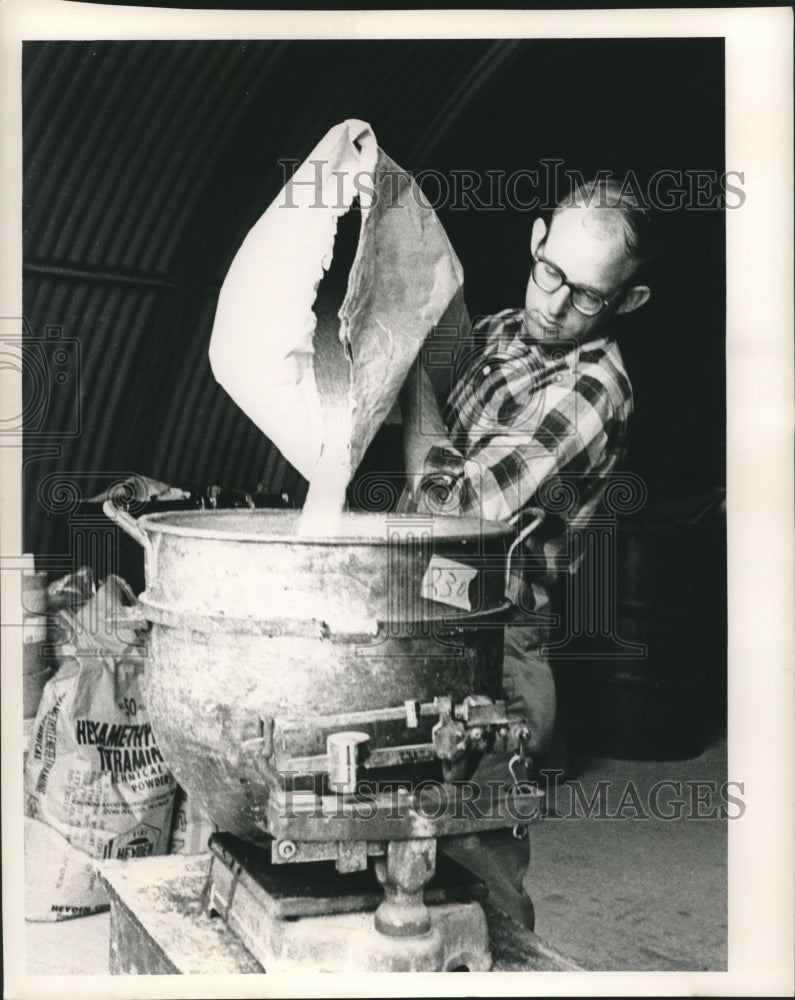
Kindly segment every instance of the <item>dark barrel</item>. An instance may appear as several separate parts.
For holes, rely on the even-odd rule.
[[[703,752],[711,734],[725,727],[727,686],[726,529],[720,496],[665,503],[617,521],[615,552],[615,636],[582,636],[567,649],[570,656],[553,661],[565,726],[572,751],[627,759],[670,760],[691,758]],[[645,647],[645,654],[625,655],[631,645]]]

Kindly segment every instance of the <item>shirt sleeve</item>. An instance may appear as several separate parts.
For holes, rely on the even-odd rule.
[[[417,492],[419,510],[426,513],[463,514],[491,520],[510,520],[526,507],[537,504],[541,490],[552,491],[561,476],[596,476],[610,464],[609,457],[616,441],[619,421],[609,392],[596,377],[585,374],[568,386],[548,385],[523,406],[511,398],[510,385],[503,386],[503,399],[495,403],[491,420],[482,428],[472,427],[463,448],[452,444],[431,449],[427,469]]]

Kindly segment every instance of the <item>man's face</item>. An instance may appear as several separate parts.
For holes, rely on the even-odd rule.
[[[531,239],[531,251],[540,255],[565,275],[566,281],[586,287],[612,302],[595,316],[584,315],[573,306],[569,287],[565,284],[552,293],[539,287],[531,276],[527,288],[525,306],[525,328],[530,339],[545,341],[573,341],[581,343],[597,334],[605,320],[616,312],[630,311],[622,306],[624,286],[628,283],[635,268],[635,262],[626,254],[621,235],[611,227],[595,225],[593,215],[585,209],[573,207],[563,210],[554,217],[548,230],[541,219],[535,221]]]

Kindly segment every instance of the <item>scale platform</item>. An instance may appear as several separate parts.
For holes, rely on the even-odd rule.
[[[366,870],[340,875],[332,861],[280,865],[271,863],[271,853],[228,834],[214,834],[210,841],[212,856],[204,897],[205,910],[221,919],[268,970],[284,972],[303,970],[310,966],[320,971],[488,971],[492,964],[485,913],[480,903],[489,896],[485,883],[455,861],[439,853],[434,874],[422,895],[431,917],[430,931],[419,936],[391,937],[377,931],[373,914],[385,897],[376,875],[373,859]]]
[[[207,853],[189,856],[171,855],[123,861],[104,861],[98,864],[101,879],[108,891],[111,905],[109,971],[115,975],[255,975],[277,970],[259,961],[220,917],[211,917],[205,907],[205,895],[212,858]],[[486,916],[492,961],[491,971],[577,971],[581,968],[529,930],[518,925],[486,899],[481,905]],[[303,974],[312,971],[304,967]]]

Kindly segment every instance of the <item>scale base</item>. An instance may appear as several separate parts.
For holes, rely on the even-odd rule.
[[[227,918],[228,926],[269,972],[374,972],[487,971],[492,967],[486,918],[480,904],[444,904],[428,908],[431,915],[431,931],[420,937],[390,937],[375,930],[373,913],[350,913],[288,919],[277,918],[253,906],[249,908],[242,900]]]
[[[374,912],[385,897],[371,866],[365,871],[341,875],[329,861],[307,865],[273,865],[268,852],[226,834],[215,834],[210,841],[212,859],[204,894],[204,910],[220,918],[268,971],[412,971],[489,970],[492,965],[486,917],[478,901],[487,897],[486,885],[453,861],[444,857],[424,892],[431,928],[421,935],[390,935],[376,929]]]
[[[266,969],[219,918],[210,918],[202,903],[203,888],[206,884],[210,859],[206,854],[190,856],[171,855],[124,861],[104,861],[99,864],[102,882],[107,889],[111,903],[109,970],[114,975],[219,975],[262,974]],[[492,943],[493,971],[582,971],[575,963],[511,920],[485,900],[482,904],[488,924]],[[309,975],[312,970],[304,968],[302,972]]]

